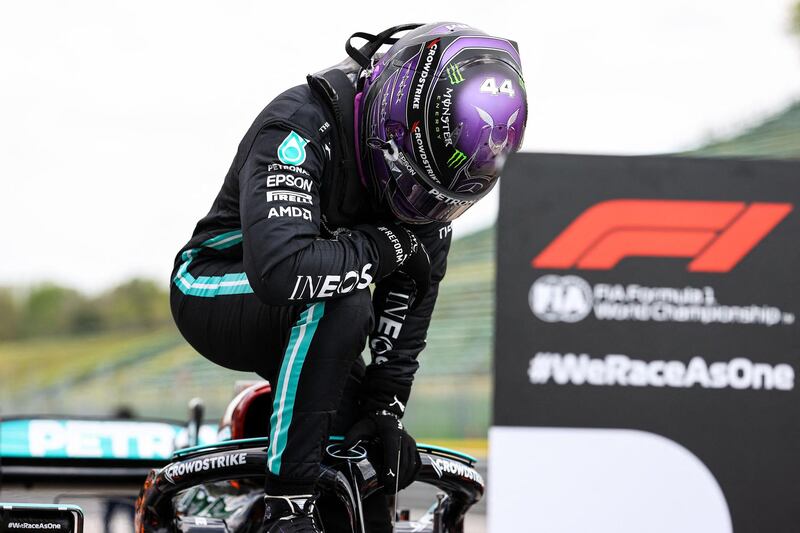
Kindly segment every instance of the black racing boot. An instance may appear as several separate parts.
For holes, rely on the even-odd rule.
[[[315,523],[313,516],[315,497],[310,495],[274,496],[266,495],[264,499],[265,508],[263,533],[321,533]]]

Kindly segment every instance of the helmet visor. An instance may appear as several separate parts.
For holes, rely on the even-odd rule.
[[[372,147],[381,151],[392,176],[387,185],[387,196],[395,214],[409,222],[449,222],[456,219],[490,191],[496,181],[476,193],[464,193],[451,191],[432,179],[413,161],[397,148],[393,139],[379,147]],[[413,209],[414,213],[408,213],[409,207]]]

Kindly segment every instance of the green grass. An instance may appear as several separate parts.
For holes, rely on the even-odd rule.
[[[0,392],[16,392],[26,389],[37,388],[41,390],[61,384],[66,380],[79,380],[100,373],[106,368],[122,362],[130,362],[155,347],[166,345],[174,345],[178,343],[179,335],[173,327],[154,332],[121,332],[75,337],[52,338],[0,343]]]
[[[730,156],[772,158],[800,158],[800,102],[797,102],[782,112],[768,119],[762,123],[728,139],[714,141],[703,147],[683,155],[694,155],[708,157],[725,157]]]

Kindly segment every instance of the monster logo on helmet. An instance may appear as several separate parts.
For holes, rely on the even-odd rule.
[[[520,148],[527,118],[527,104],[518,49],[513,41],[491,36],[467,25],[455,23],[436,23],[422,26],[408,25],[390,29],[373,38],[378,42],[393,42],[392,34],[402,30],[413,29],[400,38],[379,58],[373,56],[378,47],[374,41],[351,55],[362,67],[356,100],[356,141],[360,148],[359,171],[381,201],[385,201],[399,219],[409,223],[446,222],[458,217],[493,188],[508,155]]]

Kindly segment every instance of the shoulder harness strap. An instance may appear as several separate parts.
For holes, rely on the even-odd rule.
[[[343,171],[349,176],[358,179],[355,159],[350,146],[355,142],[354,123],[354,110],[355,88],[346,74],[341,70],[334,68],[318,74],[308,76],[307,80],[310,87],[321,96],[330,108],[334,117],[339,138],[338,148]]]

